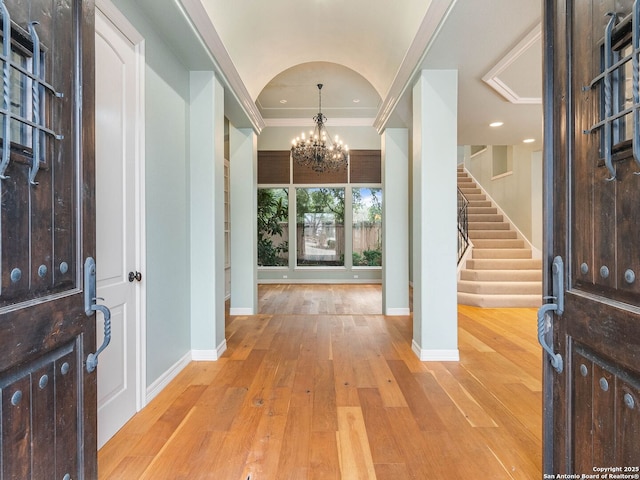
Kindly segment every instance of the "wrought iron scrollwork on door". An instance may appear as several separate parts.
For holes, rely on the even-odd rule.
[[[632,114],[633,126],[633,132],[631,136],[633,159],[640,170],[640,68],[639,64],[640,46],[640,27],[637,23],[640,19],[640,2],[635,0],[631,16],[631,50],[625,55],[621,54],[619,45],[614,45],[614,33],[620,19],[618,14],[614,12],[607,13],[610,17],[604,30],[603,59],[603,71],[582,89],[587,91],[601,84],[603,101],[601,107],[602,119],[583,132],[587,134],[602,130],[602,154],[605,166],[610,174],[606,181],[612,181],[616,179],[616,168],[614,164],[613,153],[614,144],[621,135],[621,123],[626,115]],[[631,63],[631,97],[623,102],[619,101],[621,87],[625,79],[623,69]],[[635,175],[640,175],[640,171],[636,171]],[[627,20],[619,23],[628,24]],[[631,100],[631,105],[625,102]]]
[[[36,185],[36,176],[39,169],[41,157],[41,138],[44,133],[57,140],[62,140],[63,136],[44,125],[43,112],[45,105],[45,91],[56,98],[62,98],[62,94],[45,80],[42,65],[42,52],[40,40],[36,30],[37,22],[31,22],[28,26],[28,31],[31,43],[31,57],[30,66],[21,65],[12,58],[14,53],[11,17],[4,1],[0,0],[0,13],[2,20],[2,51],[0,59],[3,63],[2,71],[3,97],[0,112],[2,116],[2,157],[0,161],[0,179],[7,179],[6,171],[11,159],[11,144],[12,140],[11,127],[12,120],[31,128],[31,146],[32,163],[29,175],[29,180],[32,185]],[[19,78],[24,79],[31,85],[29,98],[26,104],[30,107],[28,112],[13,112],[12,107],[12,93],[16,80],[11,76],[14,71],[18,72]]]

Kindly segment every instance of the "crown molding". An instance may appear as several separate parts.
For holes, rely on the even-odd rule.
[[[315,124],[311,118],[268,118],[264,119],[265,127],[313,127]],[[336,127],[373,127],[374,118],[332,118],[328,125],[329,128]]]
[[[259,134],[265,125],[263,118],[245,86],[233,62],[215,29],[208,14],[200,0],[175,0],[179,8],[184,11],[186,18],[190,20],[192,27],[206,48],[215,67],[217,75],[225,87],[225,95],[230,94],[249,121],[255,132]]]
[[[499,77],[508,67],[532,47],[541,37],[542,31],[540,23],[534,29],[505,55],[482,79],[486,83],[511,103],[518,104],[542,104],[542,97],[521,97]]]
[[[441,28],[458,0],[432,0],[415,37],[408,50],[376,117],[373,125],[379,133],[383,131],[398,103],[413,81]]]

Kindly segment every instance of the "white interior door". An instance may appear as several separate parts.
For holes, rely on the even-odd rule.
[[[140,270],[140,261],[136,252],[139,240],[136,228],[139,212],[136,200],[138,193],[136,139],[139,116],[136,63],[137,59],[136,46],[101,11],[99,2],[96,11],[96,203],[97,231],[96,250],[98,295],[112,311],[112,337],[110,346],[101,354],[98,370],[98,448],[111,437],[136,413],[138,406],[140,347],[140,306],[138,302],[140,281],[129,282],[129,272]],[[99,335],[98,344],[103,341]]]

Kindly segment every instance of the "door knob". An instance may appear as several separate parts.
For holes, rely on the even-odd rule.
[[[134,282],[132,281],[136,280],[139,282],[140,282],[142,278],[142,274],[141,273],[137,271],[135,272],[131,271],[130,273],[129,271],[128,278],[129,282]]]

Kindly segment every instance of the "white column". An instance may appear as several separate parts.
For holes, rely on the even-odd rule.
[[[225,334],[224,235],[224,90],[211,71],[195,71],[190,73],[190,134],[189,138],[190,152],[190,262],[191,320],[191,338],[192,356],[194,360],[217,360],[226,348]]]
[[[382,294],[383,314],[388,315],[410,315],[409,298],[409,212],[408,207],[409,197],[408,184],[409,180],[408,169],[409,162],[408,157],[409,153],[408,130],[401,128],[387,128],[382,135],[382,172],[383,194],[383,241]]]
[[[257,264],[257,138],[252,129],[237,129],[230,125],[230,205],[231,213],[230,217],[231,231],[231,290],[230,315],[252,315],[258,313]]]
[[[413,350],[421,360],[447,361],[459,359],[457,335],[457,218],[456,174],[457,152],[457,70],[424,70],[413,89],[413,301],[414,326]]]

